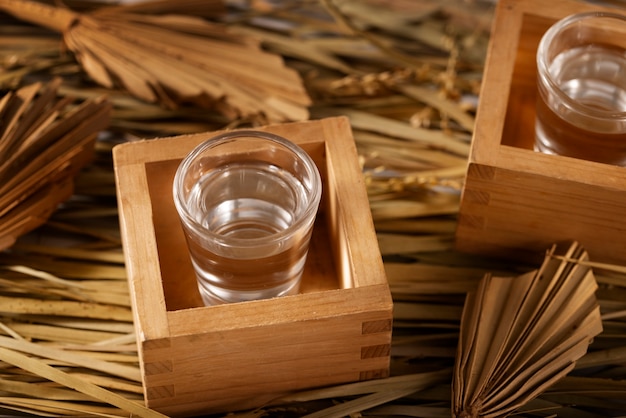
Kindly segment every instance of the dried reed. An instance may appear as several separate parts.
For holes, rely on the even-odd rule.
[[[213,20],[239,36],[253,36],[268,52],[282,56],[288,66],[298,72],[312,100],[311,117],[342,114],[350,116],[361,157],[386,269],[396,306],[392,355],[392,378],[292,394],[254,411],[232,412],[231,417],[290,416],[451,416],[451,380],[465,295],[476,290],[483,274],[516,275],[529,270],[530,266],[458,254],[450,246],[464,173],[492,6],[491,2],[435,1],[327,0],[320,2],[302,0],[293,2],[228,2],[231,13]],[[233,119],[192,105],[171,109],[138,100],[123,91],[106,88],[106,93],[114,106],[109,133],[97,143],[95,161],[77,177],[74,196],[56,210],[46,224],[0,255],[0,407],[46,416],[159,416],[142,407],[142,395],[125,270],[121,256],[110,148],[120,141],[238,126],[254,126],[262,121],[244,116]],[[592,264],[599,286],[597,294],[604,329],[577,363],[576,370],[517,411],[519,417],[563,416],[580,417],[619,416],[626,408],[626,370],[626,266]],[[62,78],[59,95],[90,99],[101,96],[104,89],[95,86],[62,46],[60,36],[5,17],[0,30],[0,84],[5,91],[35,79]],[[100,5],[70,0],[67,5],[90,13]],[[199,2],[187,1],[189,12],[197,14]]]

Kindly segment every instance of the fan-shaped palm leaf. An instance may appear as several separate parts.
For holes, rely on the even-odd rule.
[[[171,108],[187,103],[215,109],[232,118],[261,116],[271,122],[308,119],[307,107],[310,101],[298,73],[285,65],[281,57],[263,50],[258,42],[251,38],[230,33],[227,27],[195,16],[167,14],[151,15],[137,12],[131,7],[117,7],[97,9],[88,13],[79,13],[26,0],[0,0],[0,8],[18,18],[62,32],[65,45],[73,52],[87,74],[98,83],[107,87],[120,86],[142,100],[159,103]]]
[[[453,381],[453,415],[458,418],[494,418],[507,416],[534,398],[574,368],[576,361],[584,355],[591,340],[603,330],[595,293],[597,284],[590,268],[579,263],[580,260],[588,260],[588,255],[578,243],[573,243],[564,254],[557,254],[556,246],[549,251],[540,269],[517,277],[495,277],[488,275],[481,280],[477,291],[469,294],[463,312],[460,337]]]

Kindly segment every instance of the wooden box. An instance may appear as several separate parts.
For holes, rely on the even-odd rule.
[[[598,6],[576,1],[562,0],[502,0],[498,3],[486,64],[465,186],[462,195],[456,238],[457,248],[462,251],[500,256],[533,259],[556,241],[577,240],[588,250],[594,261],[626,262],[626,168],[583,160],[533,152],[536,88],[536,50],[543,33],[557,20],[574,13],[603,9]]]
[[[261,128],[295,141],[312,156],[321,172],[324,185],[322,202],[314,229],[300,294],[280,298],[207,307],[202,306],[183,234],[172,199],[172,182],[175,171],[182,158],[198,144],[217,133],[210,133],[158,139],[120,145],[113,150],[122,234],[130,286],[146,402],[148,407],[176,416],[237,410],[259,406],[283,394],[301,389],[388,376],[392,322],[392,301],[371,217],[366,190],[348,120],[344,118],[330,118],[319,121],[277,125]]]

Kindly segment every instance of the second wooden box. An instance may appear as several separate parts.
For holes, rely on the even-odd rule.
[[[462,197],[456,237],[457,248],[463,251],[509,257],[541,260],[544,250],[556,242],[576,240],[586,248],[594,261],[626,262],[626,168],[562,156],[533,152],[536,97],[537,93],[535,56],[540,39],[548,28],[560,19],[574,13],[607,9],[587,3],[567,0],[503,0],[498,3],[485,70],[465,186]]]

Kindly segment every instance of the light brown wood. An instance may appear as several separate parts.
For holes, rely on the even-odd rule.
[[[456,245],[459,250],[508,257],[525,257],[538,261],[543,255],[543,250],[556,242],[576,240],[586,248],[593,260],[608,262],[625,262],[624,231],[626,227],[626,168],[560,156],[542,154],[533,151],[536,90],[536,50],[541,36],[557,20],[573,13],[603,9],[599,6],[568,0],[543,1],[539,0],[504,0],[498,4],[484,76],[465,185],[463,192],[456,235]]]
[[[347,118],[339,117],[316,121],[274,125],[262,128],[296,142],[311,155],[321,172],[324,184],[323,199],[314,231],[300,294],[281,298],[205,307],[201,304],[182,231],[173,203],[171,188],[173,176],[179,162],[194,147],[214,134],[210,133],[158,139],[121,145],[113,149],[121,224],[139,349],[146,404],[161,412],[176,416],[251,408],[296,390],[388,376],[392,319],[392,301],[377,243],[363,178]]]

